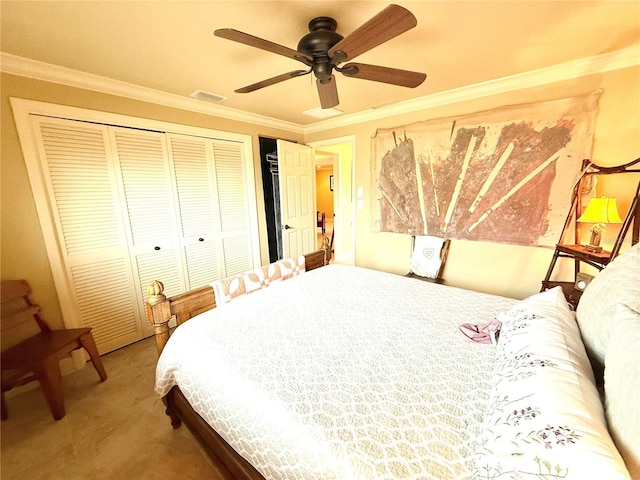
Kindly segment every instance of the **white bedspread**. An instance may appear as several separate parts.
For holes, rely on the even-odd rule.
[[[441,480],[470,478],[475,437],[480,430],[489,390],[495,350],[492,345],[464,343],[456,332],[459,323],[485,323],[514,304],[515,300],[462,290],[362,268],[329,265],[236,299],[224,306],[205,313],[180,326],[171,337],[158,362],[156,392],[164,396],[173,385],[178,385],[197,412],[235,449],[268,479],[434,479]]]

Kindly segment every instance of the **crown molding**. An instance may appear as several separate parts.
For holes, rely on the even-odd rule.
[[[560,82],[586,76],[640,65],[640,44],[613,52],[576,60],[556,65],[449,90],[374,109],[364,111],[318,122],[305,127],[304,134],[321,132],[326,130],[412,112],[518,90]]]
[[[640,44],[625,49],[573,61],[441,92],[383,107],[346,115],[305,125],[280,120],[218,105],[207,104],[194,99],[71,69],[6,53],[0,51],[0,70],[5,73],[52,82],[195,112],[302,134],[316,133],[331,129],[388,117],[513,91],[550,84],[586,76],[640,65]]]
[[[0,51],[0,70],[4,73],[36,79],[128,98],[219,117],[237,121],[260,125],[302,134],[304,126],[294,123],[280,120],[218,105],[208,104],[195,99],[153,89],[59,66],[6,53]]]

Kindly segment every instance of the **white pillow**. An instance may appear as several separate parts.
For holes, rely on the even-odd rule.
[[[410,263],[410,271],[419,276],[430,278],[437,278],[442,262],[440,256],[445,240],[437,237],[429,236],[416,236],[414,242],[414,247]]]
[[[572,312],[560,288],[556,287],[524,300],[499,317],[502,327],[496,351],[496,361],[492,379],[494,385],[475,455],[474,479],[506,478],[539,479],[543,478],[590,479],[629,479],[629,474],[607,431],[604,414],[588,359]]]
[[[624,304],[636,311],[640,311],[640,243],[633,246],[621,255],[617,257],[591,281],[581,296],[576,313],[577,319],[587,351],[592,361],[598,378],[602,378],[602,368],[612,325],[611,319],[614,315],[618,304]]]
[[[619,305],[616,309],[615,316],[610,319],[612,326],[605,358],[604,380],[605,384],[605,404],[606,416],[612,436],[633,478],[640,479],[640,313],[636,312],[624,305]]]

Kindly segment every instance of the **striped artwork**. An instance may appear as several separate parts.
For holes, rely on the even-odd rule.
[[[375,132],[372,149],[375,165],[373,192],[377,192],[373,215],[376,230],[451,238],[526,245],[553,245],[557,242],[570,206],[571,191],[579,173],[583,159],[590,158],[598,100],[600,95],[599,91],[586,96],[528,105],[505,107],[462,117],[427,121]]]

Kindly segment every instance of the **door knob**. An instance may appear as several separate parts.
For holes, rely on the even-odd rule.
[[[292,227],[287,224],[285,224],[284,229],[286,230],[294,228]]]

